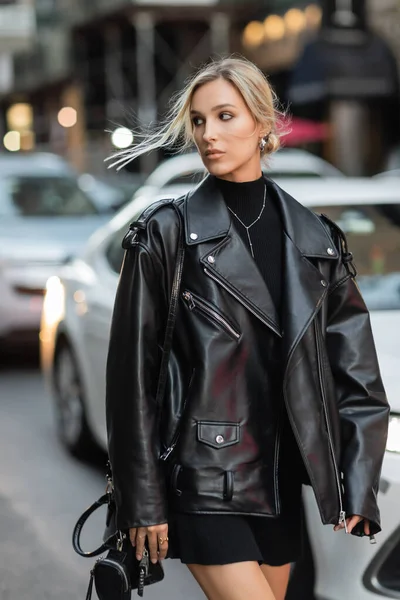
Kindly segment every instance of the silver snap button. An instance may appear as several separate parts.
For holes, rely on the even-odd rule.
[[[335,251],[331,248],[327,248],[327,253],[330,255],[334,255],[335,253]]]
[[[209,263],[214,264],[215,262],[215,258],[212,256],[208,256],[207,260],[208,260]]]
[[[224,442],[224,437],[221,435],[217,435],[215,439],[216,443],[221,444]]]
[[[192,240],[196,240],[198,238],[198,234],[194,233],[192,233],[191,232],[190,237]]]
[[[327,282],[325,280],[321,280],[321,284],[324,288],[325,287],[327,286]]]

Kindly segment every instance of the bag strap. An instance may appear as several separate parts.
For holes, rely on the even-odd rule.
[[[171,203],[177,214],[179,219],[179,235],[177,256],[169,307],[163,349],[157,388],[156,399],[157,406],[160,407],[164,396],[168,373],[168,366],[172,344],[177,312],[185,253],[182,216],[178,207]],[[72,544],[76,553],[83,557],[94,557],[109,549],[111,544],[117,543],[119,539],[119,532],[115,533],[105,540],[105,542],[95,550],[88,552],[83,551],[80,544],[80,538],[83,527],[90,515],[100,507],[111,502],[112,496],[112,492],[108,491],[102,496],[85,511],[78,520],[74,528],[72,536]],[[111,473],[109,479],[109,485],[111,482]]]
[[[111,503],[111,492],[107,492],[89,507],[84,512],[78,520],[73,530],[72,537],[72,545],[76,553],[83,557],[87,557],[89,558],[94,557],[109,549],[111,544],[115,544],[119,538],[117,533],[112,534],[104,543],[95,550],[86,552],[81,549],[80,538],[83,527],[90,515],[103,505]]]
[[[90,572],[90,578],[87,592],[86,596],[86,600],[91,600],[92,596],[93,585],[94,577],[94,573],[93,568]]]
[[[165,391],[168,373],[168,367],[172,344],[177,312],[185,254],[183,230],[182,216],[179,208],[172,203],[171,206],[173,206],[179,218],[179,235],[177,256],[174,276],[173,280],[167,321],[161,362],[156,397],[156,405],[160,408],[162,403]]]

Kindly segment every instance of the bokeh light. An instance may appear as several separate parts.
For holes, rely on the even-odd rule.
[[[264,29],[265,37],[269,40],[273,41],[277,41],[283,38],[285,34],[285,24],[283,18],[277,15],[269,15],[264,21]]]
[[[32,128],[33,117],[33,113],[32,106],[27,103],[16,103],[10,107],[7,111],[6,116],[8,128],[11,130],[24,130]]]
[[[301,32],[306,26],[306,17],[305,13],[301,10],[296,8],[294,8],[287,11],[284,16],[284,20],[286,27],[287,32],[293,34],[297,34]]]
[[[264,24],[259,21],[252,21],[248,23],[243,32],[243,36],[242,40],[244,45],[248,47],[256,47],[260,45],[264,40],[264,34],[265,36],[264,28]]]
[[[305,8],[304,12],[306,19],[307,25],[312,28],[316,29],[320,27],[322,19],[322,11],[321,7],[316,4],[310,4]]]
[[[129,147],[133,142],[134,137],[132,131],[127,128],[122,127],[115,129],[111,136],[111,141],[114,147],[121,149]]]
[[[58,121],[61,126],[67,128],[72,127],[76,124],[77,120],[77,112],[74,108],[70,107],[63,107],[58,114]]]
[[[19,151],[21,148],[21,137],[19,132],[17,131],[8,131],[10,132],[6,133],[3,139],[3,143],[5,148],[9,151],[14,152]]]

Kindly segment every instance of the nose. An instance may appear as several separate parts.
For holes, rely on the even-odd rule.
[[[205,125],[203,135],[203,140],[206,142],[215,141],[216,137],[216,130],[212,123],[208,120]]]

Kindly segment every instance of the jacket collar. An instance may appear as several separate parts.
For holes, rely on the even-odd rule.
[[[186,199],[184,210],[186,244],[190,246],[193,245],[206,242],[226,236],[230,227],[231,220],[222,195],[215,181],[215,177],[208,175],[196,188],[189,193]]]
[[[267,194],[275,199],[281,212],[283,229],[283,254],[284,258],[283,275],[283,294],[280,320],[265,281],[246,246],[239,235],[232,235],[231,217],[213,176],[208,176],[187,198],[185,205],[185,224],[187,245],[192,246],[204,243],[204,252],[200,259],[206,275],[214,279],[266,325],[279,336],[283,336],[283,347],[288,360],[317,312],[327,292],[327,284],[318,268],[311,259],[320,258],[329,260],[338,258],[338,252],[328,231],[317,216],[299,203],[272,181],[266,178]]]
[[[267,195],[273,195],[278,202],[282,217],[284,231],[304,256],[311,258],[338,259],[338,254],[329,232],[317,216],[298,202],[274,182],[265,177],[267,188]],[[185,205],[185,227],[186,245],[191,246],[227,236],[231,226],[231,217],[227,209],[221,193],[212,175],[208,175],[196,188],[189,193]],[[310,231],[314,232],[312,237]]]

